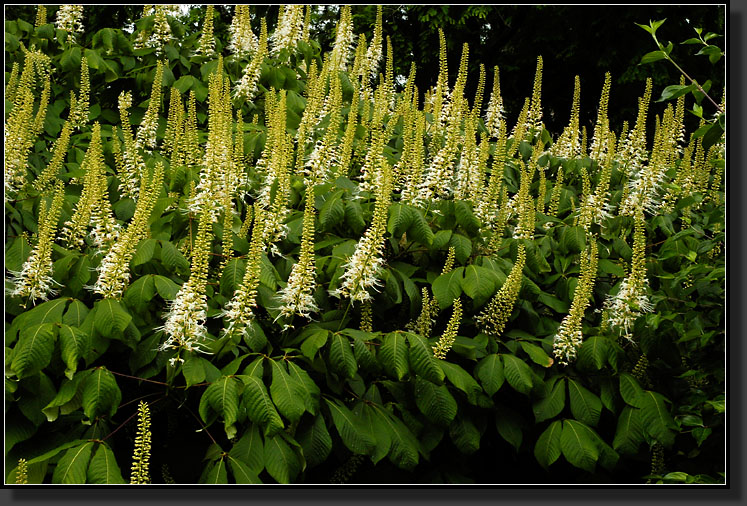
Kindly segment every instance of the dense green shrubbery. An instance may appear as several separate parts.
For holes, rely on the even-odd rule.
[[[596,126],[588,132],[578,124],[579,82],[568,128],[555,140],[541,123],[542,59],[533,90],[512,131],[503,116],[497,67],[488,101],[483,101],[485,71],[474,100],[463,96],[469,47],[464,47],[458,80],[449,84],[444,43],[438,80],[431,90],[395,86],[391,60],[399,57],[383,37],[380,19],[371,42],[354,37],[350,11],[342,8],[334,49],[325,55],[305,31],[304,9],[288,7],[273,34],[251,32],[248,10],[237,10],[230,41],[212,39],[212,8],[202,30],[193,33],[162,7],[146,11],[132,34],[113,28],[100,29],[85,49],[72,40],[74,11],[58,13],[57,24],[6,19],[6,483],[121,483],[157,483],[371,483],[720,482],[724,475],[724,272],[723,115],[690,136],[682,128],[687,92],[695,97],[694,112],[706,117],[703,90],[683,83],[663,93],[678,102],[660,117],[646,118],[651,86],[641,99],[639,116],[623,126],[607,122],[611,80],[604,82]],[[654,129],[654,145],[646,146],[646,130]]]

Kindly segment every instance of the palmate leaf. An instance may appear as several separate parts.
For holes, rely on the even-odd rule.
[[[13,350],[13,356],[11,364],[11,370],[16,374],[18,378],[23,378],[35,375],[49,364],[51,360],[54,348],[54,340],[57,333],[57,327],[52,323],[43,323],[41,324],[33,325],[22,330],[19,340]]]
[[[564,420],[563,427],[560,439],[562,453],[568,462],[577,467],[585,470],[589,472],[594,472],[599,455],[599,450],[594,441],[590,438],[588,433],[580,422],[573,420]]]
[[[88,466],[86,482],[94,484],[122,484],[126,483],[112,451],[106,443],[99,443],[95,453]]]
[[[264,447],[264,459],[267,472],[279,483],[287,484],[294,480],[303,467],[303,462],[286,441],[284,434],[281,433],[266,439]]]
[[[343,442],[348,449],[354,453],[366,455],[371,454],[376,444],[375,436],[367,430],[356,415],[339,401],[325,399],[327,405],[335,426]]]
[[[428,381],[417,377],[415,383],[415,388],[414,393],[417,407],[426,417],[430,421],[440,426],[448,426],[457,414],[457,404],[453,397],[445,385],[436,385]]]
[[[602,404],[598,396],[597,396],[572,379],[568,378],[568,383],[571,411],[576,419],[590,426],[595,426],[598,422],[601,414]]]
[[[314,467],[324,462],[329,455],[332,449],[332,440],[329,433],[324,419],[320,414],[315,417],[313,423],[305,425],[304,429],[302,429],[298,437],[298,441],[303,449],[304,456],[309,467]]]
[[[379,359],[385,370],[389,374],[401,380],[406,376],[409,370],[408,361],[408,350],[406,340],[406,335],[402,332],[397,331],[389,333],[385,336],[379,351]]]
[[[241,378],[245,385],[243,396],[243,404],[246,409],[249,419],[259,424],[263,427],[265,436],[270,436],[276,433],[284,427],[282,420],[277,412],[273,403],[261,378],[254,376],[246,375],[242,375]]]
[[[304,388],[287,373],[284,366],[276,360],[270,360],[272,372],[272,381],[270,387],[270,393],[273,401],[279,412],[284,416],[292,423],[297,422],[305,410],[305,393]]]
[[[259,428],[257,424],[250,424],[248,428],[241,437],[234,445],[228,454],[231,458],[241,461],[251,474],[255,475],[259,475],[264,468],[264,461],[263,457],[264,451],[264,447],[260,433]]]
[[[86,483],[88,466],[95,443],[89,441],[70,448],[66,452],[57,464],[53,474],[52,483],[57,484],[82,484]]]
[[[479,379],[486,393],[492,397],[500,388],[504,382],[504,366],[498,354],[492,354],[485,357],[479,362],[475,368],[475,374]]]
[[[433,383],[438,384],[443,383],[445,375],[437,359],[434,357],[432,348],[428,344],[425,338],[416,334],[406,333],[409,344],[409,353],[408,355],[410,367],[415,374]]]
[[[113,374],[104,367],[97,367],[88,375],[82,386],[82,403],[84,414],[91,420],[98,416],[103,415],[111,416],[115,414],[121,401],[122,395]]]
[[[236,433],[235,423],[237,422],[239,409],[239,397],[241,382],[236,377],[230,376],[223,376],[217,381],[210,384],[203,394],[203,398],[207,401],[200,403],[200,415],[204,422],[208,423],[208,407],[223,417],[226,434],[229,439],[233,438]]]

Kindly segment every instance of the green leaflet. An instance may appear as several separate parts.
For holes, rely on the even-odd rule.
[[[250,424],[248,428],[241,437],[234,445],[228,455],[233,459],[240,461],[252,475],[259,475],[264,468],[264,461],[263,457],[264,451],[264,447],[257,423],[256,424]]]
[[[233,438],[236,433],[236,429],[235,424],[238,419],[239,405],[239,397],[241,382],[236,377],[228,376],[224,376],[217,381],[210,384],[203,394],[199,409],[201,418],[208,424],[208,408],[219,414],[223,417],[226,434],[229,439]]]
[[[265,436],[269,436],[276,433],[284,427],[284,425],[272,402],[262,379],[255,376],[243,375],[240,377],[244,384],[243,398],[242,402],[245,409],[250,420],[263,426]]]
[[[246,464],[239,460],[228,455],[226,459],[230,470],[236,484],[260,484],[262,483],[257,474],[252,472]]]
[[[104,299],[94,303],[94,325],[97,332],[103,337],[108,337],[120,339],[123,331],[128,326],[132,319],[132,317],[118,301],[111,299]]]
[[[560,438],[560,442],[563,455],[572,465],[590,472],[594,472],[599,455],[599,450],[594,441],[590,438],[588,433],[584,428],[583,424],[574,420],[565,420]]]
[[[305,370],[294,363],[290,361],[287,363],[290,377],[299,385],[306,411],[307,411],[313,415],[316,415],[319,405],[320,389]]]
[[[329,358],[332,369],[344,378],[352,378],[355,374],[357,370],[357,363],[350,344],[349,338],[339,333],[335,333],[330,337],[329,354]]]
[[[301,445],[308,467],[314,467],[324,462],[329,455],[332,449],[332,440],[330,436],[324,419],[321,415],[317,415],[314,419],[313,423],[306,425],[298,437],[298,441]]]
[[[406,333],[409,344],[409,353],[408,355],[410,367],[416,375],[436,384],[441,384],[445,377],[443,370],[440,365],[439,361],[434,357],[432,348],[428,344],[425,338],[416,334]]]
[[[61,357],[66,366],[65,375],[70,380],[76,372],[79,358],[83,357],[90,346],[91,341],[89,335],[80,329],[63,324],[60,327],[58,333]]]
[[[677,427],[666,405],[668,401],[665,397],[660,394],[647,390],[639,396],[641,421],[646,432],[666,447],[670,447],[674,444],[675,436],[674,431]]]
[[[391,450],[389,454],[389,460],[398,467],[408,470],[412,470],[419,462],[419,456],[420,446],[417,439],[406,425],[397,417],[382,408],[378,405],[374,403],[373,408],[378,417],[382,426],[386,427],[386,431],[392,442]]]
[[[485,267],[472,264],[464,268],[464,277],[461,281],[461,285],[463,292],[476,301],[476,305],[481,305],[495,294],[499,281],[498,275],[492,270]]]
[[[475,368],[475,374],[480,381],[486,393],[492,397],[500,388],[504,382],[504,366],[498,354],[492,354],[485,357],[479,362]]]
[[[535,417],[537,423],[550,419],[558,415],[562,411],[565,406],[565,378],[559,378],[554,383],[550,391],[547,396],[533,404],[533,410]]]
[[[441,275],[434,280],[432,284],[432,288],[434,296],[438,301],[441,310],[448,308],[452,305],[454,300],[462,294],[462,280],[464,272],[464,267],[457,267],[449,272]]]
[[[54,340],[57,333],[57,329],[55,325],[51,323],[43,323],[24,328],[21,332],[20,338],[13,351],[11,366],[12,371],[20,378],[28,377],[36,374],[48,365],[51,361],[54,348]]]
[[[279,483],[291,483],[302,469],[303,465],[303,461],[296,453],[286,441],[285,437],[281,434],[276,435],[266,439],[264,449],[264,459],[267,472]]]
[[[376,444],[376,439],[361,423],[359,417],[338,401],[325,400],[337,431],[346,447],[354,453],[361,454],[370,454]]]
[[[200,479],[200,483],[213,485],[218,484],[227,484],[228,482],[226,459],[222,458],[222,457],[214,461],[208,463]]]
[[[52,483],[59,484],[82,484],[86,483],[88,466],[95,443],[89,441],[69,448],[57,464],[54,471],[52,479]]]
[[[406,376],[409,371],[408,362],[408,351],[405,332],[392,332],[385,336],[378,355],[381,363],[387,373],[401,381]]]
[[[483,391],[475,379],[460,366],[441,359],[439,363],[445,373],[446,377],[455,387],[464,392],[467,396],[468,401],[472,404],[476,404],[478,396]]]
[[[480,448],[480,433],[473,423],[469,418],[459,416],[449,425],[449,433],[452,441],[459,451],[468,455],[475,453]]]
[[[561,453],[561,433],[563,429],[563,425],[561,421],[557,420],[550,424],[540,436],[535,444],[534,453],[536,459],[542,467],[546,469],[557,460]]]
[[[642,423],[639,409],[628,406],[625,406],[619,416],[616,430],[613,442],[613,448],[627,454],[633,454],[637,453],[639,446],[644,440]]]
[[[106,443],[102,443],[98,445],[94,455],[88,467],[86,481],[87,483],[104,484],[122,484],[126,483],[112,451]]]
[[[594,394],[572,379],[568,378],[568,387],[570,400],[571,410],[576,419],[590,426],[595,426],[598,422],[601,414],[602,404],[600,399]]]
[[[504,366],[504,373],[506,379],[512,388],[523,394],[528,395],[532,389],[533,385],[532,372],[529,366],[522,360],[512,355],[506,354],[501,355]]]
[[[498,432],[502,438],[514,447],[518,453],[523,439],[523,429],[525,422],[518,413],[508,407],[496,404],[496,410],[495,419]]]
[[[305,405],[306,395],[310,394],[305,390],[303,386],[294,379],[287,373],[283,364],[271,359],[270,361],[272,372],[272,380],[270,388],[270,393],[273,401],[279,412],[284,416],[292,423],[297,422],[305,410]]]
[[[104,367],[99,367],[92,370],[85,380],[82,386],[82,403],[84,414],[91,420],[98,416],[103,415],[111,416],[115,414],[121,402],[122,395],[113,374]]]
[[[443,385],[436,385],[426,380],[416,377],[414,394],[418,408],[426,417],[430,421],[441,426],[448,426],[457,414],[457,404],[453,397],[449,392],[447,387]]]

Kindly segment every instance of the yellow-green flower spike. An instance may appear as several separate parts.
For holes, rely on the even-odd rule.
[[[132,466],[130,484],[149,484],[151,481],[149,470],[151,447],[151,428],[150,410],[147,402],[140,400],[138,408],[138,426],[132,460]]]
[[[43,191],[48,187],[50,183],[56,180],[65,159],[67,152],[73,127],[69,121],[66,121],[59,135],[54,144],[52,157],[48,165],[40,175],[34,182],[34,188],[39,191]]]
[[[214,6],[211,4],[207,6],[201,37],[198,43],[198,51],[205,56],[212,56],[215,50],[215,43],[213,31]]]
[[[28,484],[28,468],[26,459],[22,458],[18,460],[16,472],[16,477],[15,484]]]
[[[522,281],[522,273],[526,259],[525,247],[523,243],[519,243],[516,262],[503,285],[476,319],[477,325],[487,334],[497,338],[502,334],[510,317],[520,290]]]
[[[35,22],[35,27],[37,28],[47,23],[47,14],[46,7],[42,5],[37,5],[37,12]]]
[[[461,298],[458,298],[454,300],[452,315],[447,325],[446,329],[437,343],[433,348],[434,356],[439,359],[445,359],[446,355],[453,345],[457,336],[459,326],[461,322],[462,314]]]

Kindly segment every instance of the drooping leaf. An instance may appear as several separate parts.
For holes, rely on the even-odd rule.
[[[409,363],[412,370],[416,375],[436,384],[441,384],[446,377],[437,359],[434,357],[432,349],[424,338],[416,334],[407,333],[407,338],[409,342]]]
[[[601,414],[602,404],[600,398],[594,394],[577,382],[569,378],[568,383],[571,410],[575,418],[587,425],[594,426],[598,423]]]
[[[87,376],[82,386],[82,403],[84,414],[91,420],[98,416],[103,415],[111,416],[115,414],[121,402],[122,395],[115,378],[113,374],[104,367],[97,367]]]
[[[121,338],[123,330],[130,324],[132,317],[118,301],[109,298],[96,302],[94,305],[95,316],[94,323],[96,330],[101,336],[106,337]]]
[[[265,436],[269,436],[276,433],[284,427],[282,420],[277,412],[268,392],[261,378],[256,376],[242,375],[241,378],[245,385],[243,393],[243,402],[249,419],[259,424],[263,427]]]
[[[52,483],[57,484],[82,484],[86,483],[88,466],[95,443],[90,441],[82,443],[67,450],[55,467],[52,479]]]
[[[408,362],[408,351],[405,333],[396,331],[387,334],[384,338],[378,354],[381,362],[386,372],[399,380],[403,379],[409,371]]]
[[[304,456],[309,467],[314,467],[324,462],[329,455],[332,449],[332,441],[323,417],[317,414],[312,424],[306,424],[304,429],[300,433],[298,437],[298,441],[303,448]]]
[[[469,455],[475,453],[480,448],[480,432],[471,420],[467,417],[457,416],[449,427],[449,434],[452,441],[460,452]]]
[[[76,372],[79,358],[83,357],[90,346],[90,338],[88,334],[78,328],[65,325],[61,325],[58,332],[61,357],[66,366],[65,374],[70,380]]]
[[[642,393],[640,399],[640,414],[642,423],[645,431],[659,442],[666,447],[671,447],[674,443],[676,425],[666,405],[667,399],[660,394],[647,390]]]
[[[457,404],[453,397],[445,385],[436,385],[426,380],[417,377],[415,383],[415,391],[414,389],[415,400],[419,410],[425,415],[428,420],[440,426],[448,426],[457,414]]]
[[[526,425],[520,415],[510,408],[500,405],[496,405],[495,418],[496,416],[496,427],[501,437],[515,448],[518,453],[523,437],[523,427]]]
[[[230,376],[223,376],[217,381],[210,384],[203,394],[209,408],[223,417],[226,434],[229,439],[233,438],[236,433],[236,429],[235,424],[238,419],[239,407],[239,395],[241,382],[236,377]],[[208,422],[208,416],[201,402],[200,407],[200,415],[204,422]]]
[[[350,410],[337,400],[333,400],[325,399],[335,426],[343,442],[348,449],[354,453],[367,455],[371,453],[375,446],[376,442],[374,435],[367,431],[364,426],[359,422],[359,418]]]
[[[606,337],[600,336],[592,336],[584,341],[581,346],[578,353],[578,362],[580,366],[593,366],[596,370],[600,370],[607,361],[609,354],[613,352],[610,341]]]
[[[475,379],[459,365],[440,359],[439,363],[450,383],[454,385],[458,389],[465,393],[469,402],[473,405],[477,403],[478,394],[482,393],[482,389]]]
[[[547,354],[541,347],[533,344],[526,341],[520,341],[519,343],[521,347],[524,351],[529,357],[532,361],[541,366],[547,368],[553,364],[554,360],[550,357]]]
[[[340,333],[333,333],[330,338],[329,358],[332,369],[344,378],[352,378],[356,373],[358,366],[348,337]]]
[[[533,410],[535,417],[537,423],[550,419],[556,416],[562,411],[565,406],[565,378],[561,378],[555,382],[547,396],[538,401],[533,404]]]
[[[52,358],[54,347],[54,340],[57,333],[55,324],[50,323],[43,323],[27,327],[21,331],[20,337],[18,342],[13,350],[13,356],[11,364],[11,368],[19,378],[23,378],[35,375],[49,364]]]
[[[586,470],[593,473],[599,456],[599,450],[582,426],[580,422],[573,420],[564,420],[560,440],[562,452],[567,461],[576,467]]]
[[[625,406],[620,414],[618,418],[618,423],[613,442],[613,448],[627,454],[636,454],[640,445],[644,441],[643,430],[639,409],[628,406]]]
[[[510,354],[501,355],[504,366],[504,374],[506,379],[512,388],[523,394],[528,395],[532,389],[533,385],[532,374],[530,367],[522,360]]]
[[[500,388],[504,382],[504,366],[498,354],[492,354],[485,357],[479,362],[475,368],[475,374],[480,381],[486,393],[492,397]]]
[[[228,462],[228,466],[236,484],[260,484],[262,483],[255,472],[254,474],[245,463],[233,457],[229,454],[225,460]]]
[[[378,405],[373,405],[374,411],[380,416],[378,417],[392,441],[391,450],[389,454],[389,460],[398,467],[407,470],[411,470],[415,468],[419,461],[419,452],[420,446],[418,440],[407,426],[400,419]]]
[[[438,301],[439,305],[442,310],[451,306],[453,302],[462,292],[462,280],[464,272],[464,267],[457,267],[449,272],[441,275],[433,281],[432,288],[434,296]]]
[[[292,423],[297,422],[305,411],[304,392],[303,387],[290,376],[286,371],[284,366],[279,362],[274,360],[270,360],[272,372],[272,382],[270,386],[270,392],[274,403],[280,413],[284,416]]]
[[[620,393],[624,401],[631,406],[640,408],[643,405],[641,399],[643,391],[638,382],[633,376],[627,373],[621,373],[619,379]]]
[[[240,461],[244,464],[251,474],[255,475],[259,475],[264,468],[264,448],[258,425],[256,424],[250,424],[248,428],[237,442],[233,446],[229,453],[230,458]]]
[[[88,465],[86,482],[94,484],[122,484],[126,483],[112,451],[106,443],[100,443],[97,448],[95,454]]]
[[[536,459],[541,466],[546,469],[557,460],[561,453],[561,435],[563,428],[563,424],[559,419],[550,424],[540,436],[535,444],[534,453]]]
[[[290,377],[299,384],[304,403],[306,410],[313,415],[317,414],[319,403],[320,389],[306,371],[292,361],[288,361],[288,368]]]

